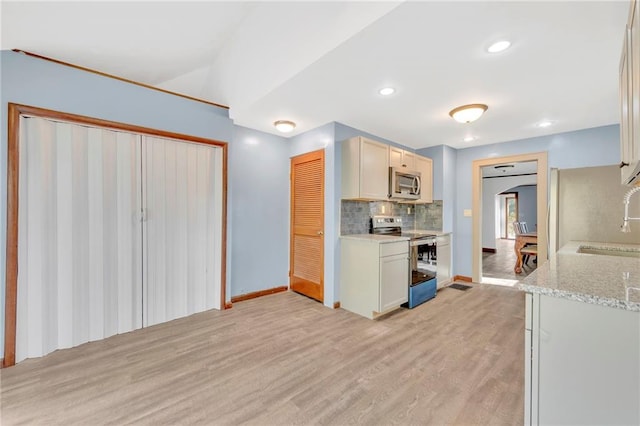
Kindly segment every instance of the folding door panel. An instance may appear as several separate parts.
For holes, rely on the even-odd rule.
[[[143,137],[143,172],[144,176],[143,199],[145,213],[144,232],[146,237],[144,243],[144,326],[152,325],[220,306],[221,264],[222,163],[221,150],[215,147],[160,138]]]
[[[140,137],[134,135],[36,118],[21,118],[20,150],[18,256],[18,287],[16,341],[16,363],[25,358],[42,356],[59,348],[66,348],[138,328],[142,326],[141,243]]]

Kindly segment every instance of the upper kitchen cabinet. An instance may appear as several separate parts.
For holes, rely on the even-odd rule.
[[[416,162],[415,164],[416,154],[406,151],[396,147],[389,147],[389,162],[390,167],[404,168],[404,169],[412,171],[416,170]]]
[[[363,137],[355,137],[342,142],[342,198],[349,199],[388,200],[389,180],[389,146]]]
[[[421,186],[420,199],[416,202],[421,203],[433,203],[433,161],[429,158],[415,155],[415,169],[421,174]]]
[[[632,0],[630,8],[628,23],[626,29],[620,66],[620,90],[621,112],[621,125],[620,129],[621,139],[621,179],[623,184],[640,185],[640,0]]]

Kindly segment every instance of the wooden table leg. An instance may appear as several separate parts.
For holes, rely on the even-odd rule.
[[[518,274],[522,272],[523,261],[522,257],[521,250],[525,245],[526,244],[524,240],[522,239],[516,238],[514,245],[514,250],[516,254],[516,264],[514,268],[515,273]]]

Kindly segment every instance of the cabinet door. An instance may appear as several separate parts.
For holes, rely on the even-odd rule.
[[[409,268],[408,253],[384,257],[380,257],[380,288],[379,313],[400,305],[408,301]]]
[[[407,151],[403,151],[403,167],[404,167],[408,170],[415,171],[416,169],[416,160],[417,156],[416,155],[412,153]]]
[[[533,377],[538,379],[537,393],[532,388],[532,397],[537,398],[538,424],[550,425],[619,424],[640,425],[640,412],[637,405],[640,400],[640,389],[638,382],[640,371],[640,313],[626,310],[542,295],[540,299],[538,324],[533,323],[534,329],[539,323],[539,339],[534,338],[534,362],[538,367],[537,375],[532,371]]]
[[[451,251],[450,238],[449,234],[444,236],[437,237],[437,265],[436,270],[438,285],[444,284],[451,279]]]
[[[421,195],[420,202],[427,203],[433,203],[433,172],[432,159],[424,157],[419,156],[415,156],[416,166],[416,170],[421,173]]]
[[[403,166],[403,150],[399,148],[394,147],[390,147],[389,150],[389,162],[390,167],[395,167],[399,168]]]
[[[630,100],[631,89],[629,68],[630,64],[630,51],[628,47],[630,40],[628,27],[626,30],[620,66],[620,92],[621,112],[620,138],[621,160],[622,164],[629,164],[631,161],[630,151],[632,138],[631,119],[632,106]],[[624,185],[629,178],[632,170],[629,165],[621,167],[621,180]]]
[[[416,170],[415,160],[416,156],[415,154],[401,149],[396,147],[390,147],[389,152],[389,157],[390,167],[405,168],[403,169],[414,171],[412,170]]]
[[[632,110],[630,114],[629,149],[630,168],[636,170],[637,165],[640,160],[640,2],[636,0],[634,6],[631,24],[630,44],[627,49],[629,62],[628,69],[630,75],[629,80],[629,103]]]
[[[389,181],[389,149],[388,145],[383,144],[363,138],[361,139],[360,176],[360,198],[380,199],[384,200],[388,199]]]

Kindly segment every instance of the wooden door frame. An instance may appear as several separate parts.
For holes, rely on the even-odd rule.
[[[534,153],[473,160],[472,165],[472,245],[471,249],[472,259],[472,282],[481,283],[482,274],[482,167],[491,166],[507,163],[514,163],[536,161],[537,167],[536,183],[537,187],[537,215],[538,253],[539,264],[547,260],[548,256],[547,234],[548,220],[547,214],[548,192],[548,171],[547,161],[548,155],[546,151]]]
[[[322,227],[323,231],[326,227],[324,207],[325,203],[325,180],[326,176],[325,163],[326,152],[325,149],[319,149],[295,156],[290,158],[290,225],[289,266],[289,287],[291,290],[291,279],[293,275],[294,257],[294,205],[293,174],[293,160],[303,160],[307,157],[312,157],[322,153],[322,168],[323,172],[322,191],[322,206],[321,210],[322,214]],[[324,276],[324,272],[325,261],[324,257],[325,241],[326,234],[323,233],[322,238],[322,249],[320,253],[322,263],[321,268],[322,303],[324,303],[325,295]]]
[[[212,145],[222,149],[222,184],[221,287],[221,303],[220,310],[225,309],[226,287],[227,205],[227,143],[221,141],[106,120],[25,105],[8,103],[7,188],[6,259],[5,305],[4,357],[2,361],[2,368],[15,365],[17,302],[18,256],[18,222],[19,200],[19,154],[20,116],[30,116],[116,130],[180,140],[186,142]]]

